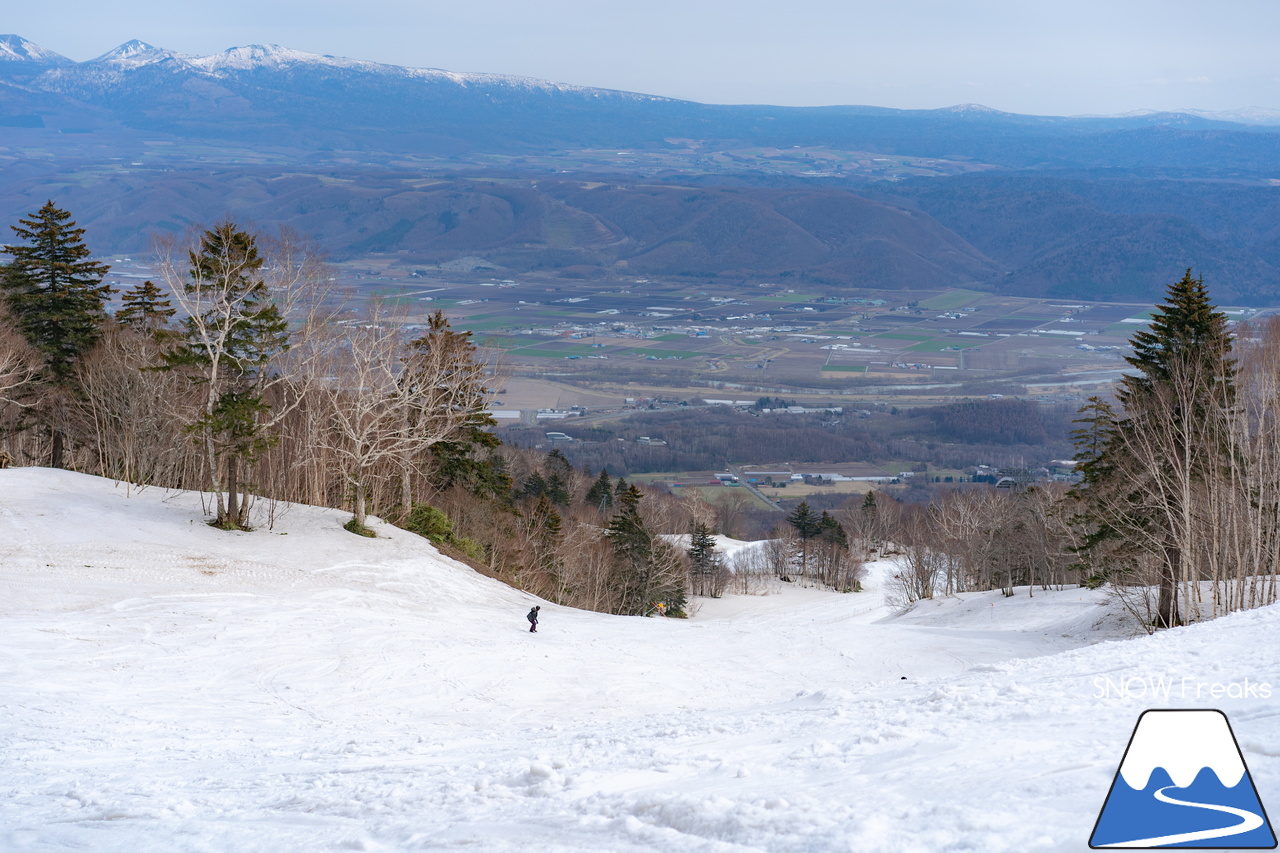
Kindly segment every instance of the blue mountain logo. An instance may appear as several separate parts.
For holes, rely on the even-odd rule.
[[[1276,849],[1277,841],[1225,714],[1216,710],[1148,710],[1140,716],[1088,844],[1095,849],[1211,848],[1216,849]]]

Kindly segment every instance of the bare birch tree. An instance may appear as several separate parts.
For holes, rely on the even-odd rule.
[[[39,378],[42,362],[38,354],[26,341],[24,337],[11,327],[4,317],[0,315],[0,405],[5,404],[21,405],[22,392]]]
[[[168,364],[203,390],[199,415],[192,427],[204,448],[209,486],[216,496],[218,526],[231,529],[245,526],[248,507],[238,501],[240,462],[253,459],[270,441],[271,431],[301,399],[300,395],[275,395],[274,408],[266,399],[294,378],[280,368],[280,357],[297,342],[297,335],[315,326],[323,305],[327,272],[316,251],[295,234],[284,230],[275,238],[261,238],[240,229],[228,220],[185,240],[161,239],[155,245],[158,270],[179,312],[183,333],[167,357]],[[288,331],[291,323],[296,330],[292,342]]]

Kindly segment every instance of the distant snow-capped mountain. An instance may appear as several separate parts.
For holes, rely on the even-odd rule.
[[[1213,121],[1260,126],[1280,126],[1280,110],[1253,106],[1231,110],[1208,110],[1196,108],[1183,108],[1171,110],[1138,109],[1116,114],[1089,114],[1074,116],[1083,119],[1115,119],[1187,116]]]
[[[89,61],[89,64],[108,65],[123,68],[134,68],[170,59],[181,58],[175,52],[155,47],[147,43],[135,39],[126,42],[106,53]]]
[[[0,127],[37,128],[126,148],[139,138],[199,141],[218,146],[267,146],[324,158],[339,150],[447,158],[475,152],[510,154],[683,146],[673,140],[711,140],[720,145],[754,148],[828,146],[848,151],[889,151],[933,158],[965,157],[999,168],[1217,169],[1270,175],[1280,157],[1280,136],[1256,112],[1245,125],[1185,112],[1123,117],[1063,117],[1018,115],[971,103],[934,110],[860,106],[784,107],[764,105],[709,105],[657,96],[514,76],[401,66],[306,52],[278,45],[247,45],[197,57],[133,40],[91,60],[76,63],[17,36],[0,36]],[[1230,137],[1203,135],[1209,130],[1228,133]]]
[[[56,67],[76,64],[71,59],[44,48],[19,36],[11,34],[0,35],[0,64],[22,63],[32,67]]]
[[[1245,124],[1250,124],[1268,126],[1280,126],[1280,110],[1254,106],[1232,110],[1216,111],[1193,109],[1185,109],[1180,111],[1193,115],[1214,120]]]
[[[672,99],[510,75],[447,71],[442,69],[407,67],[306,52],[272,44],[237,46],[218,53],[201,56],[183,54],[134,39],[84,63],[74,61],[14,34],[0,36],[0,67],[11,74],[38,76],[49,71],[56,72],[39,82],[41,88],[79,96],[93,89],[102,90],[141,70],[164,63],[169,73],[195,75],[214,80],[248,74],[280,72],[340,73],[392,80],[420,80],[461,87],[493,87],[515,91],[581,95],[595,98],[606,97],[645,101],[674,101]]]

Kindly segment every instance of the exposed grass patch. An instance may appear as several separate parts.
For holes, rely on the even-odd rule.
[[[344,529],[354,534],[370,538],[377,538],[376,534],[372,529],[358,524],[357,519],[353,516],[347,523],[343,525]]]
[[[823,365],[820,371],[827,372],[865,373],[867,369],[865,365]]]

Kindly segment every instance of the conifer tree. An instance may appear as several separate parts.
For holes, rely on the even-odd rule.
[[[838,521],[824,509],[817,523],[817,535],[831,544],[843,549],[848,549],[848,541],[845,531]]]
[[[690,532],[690,545],[687,552],[691,565],[691,573],[693,577],[693,593],[699,595],[716,595],[715,578],[720,569],[720,561],[712,531],[707,525],[701,522],[695,522]]]
[[[408,387],[401,392],[422,402],[406,413],[406,428],[425,437],[429,446],[443,445],[442,450],[446,457],[454,455],[464,446],[494,448],[499,441],[484,430],[497,422],[486,412],[492,394],[486,383],[486,365],[479,356],[470,331],[459,332],[453,329],[443,311],[438,310],[428,317],[427,331],[410,343],[411,353],[407,359],[401,381]],[[409,507],[413,500],[414,460],[406,459],[402,467],[402,504]],[[490,469],[487,488],[496,488],[506,481],[506,472]]]
[[[618,496],[616,511],[606,530],[614,558],[617,580],[619,613],[640,615],[649,602],[651,590],[650,575],[653,538],[638,510],[643,496],[636,486],[630,485]]]
[[[558,449],[553,449],[548,454],[544,463],[544,467],[547,473],[545,484],[545,492],[550,501],[557,506],[568,506],[570,500],[569,485],[573,476],[573,467]]]
[[[807,571],[808,561],[808,543],[810,539],[818,535],[821,531],[821,521],[819,517],[815,516],[806,501],[801,501],[792,513],[788,514],[787,520],[795,530],[801,541],[801,572]]]
[[[75,393],[74,369],[99,338],[106,315],[104,304],[114,290],[102,281],[110,267],[90,260],[91,253],[83,241],[84,229],[77,228],[69,213],[49,201],[31,216],[10,227],[20,242],[2,247],[13,260],[0,271],[0,294],[20,334],[44,357],[44,380],[62,394]],[[64,435],[54,406],[42,407],[41,415],[50,433],[50,466],[62,468]]]
[[[606,468],[602,468],[599,476],[587,492],[584,498],[586,505],[598,509],[602,514],[613,506],[613,485]]]
[[[1083,458],[1084,484],[1074,493],[1084,503],[1081,518],[1087,522],[1085,553],[1104,554],[1117,563],[1133,565],[1142,559],[1154,559],[1158,567],[1156,627],[1169,627],[1182,622],[1177,597],[1179,586],[1198,579],[1199,504],[1234,454],[1226,422],[1235,402],[1235,363],[1230,355],[1232,343],[1225,316],[1212,305],[1203,282],[1188,272],[1170,287],[1149,328],[1133,335],[1133,355],[1126,359],[1138,372],[1123,377],[1116,395],[1124,410],[1118,418],[1104,401],[1092,398],[1077,421],[1083,425],[1074,434]]]
[[[552,503],[558,506],[568,506],[570,498],[568,488],[568,486],[559,473],[553,473],[546,479],[546,495]]]
[[[521,492],[521,496],[525,498],[532,498],[544,496],[547,491],[547,481],[539,471],[533,471],[525,480]]]
[[[122,324],[155,335],[161,332],[176,313],[165,293],[149,279],[140,284],[122,293],[122,307],[115,313],[115,319]]]

